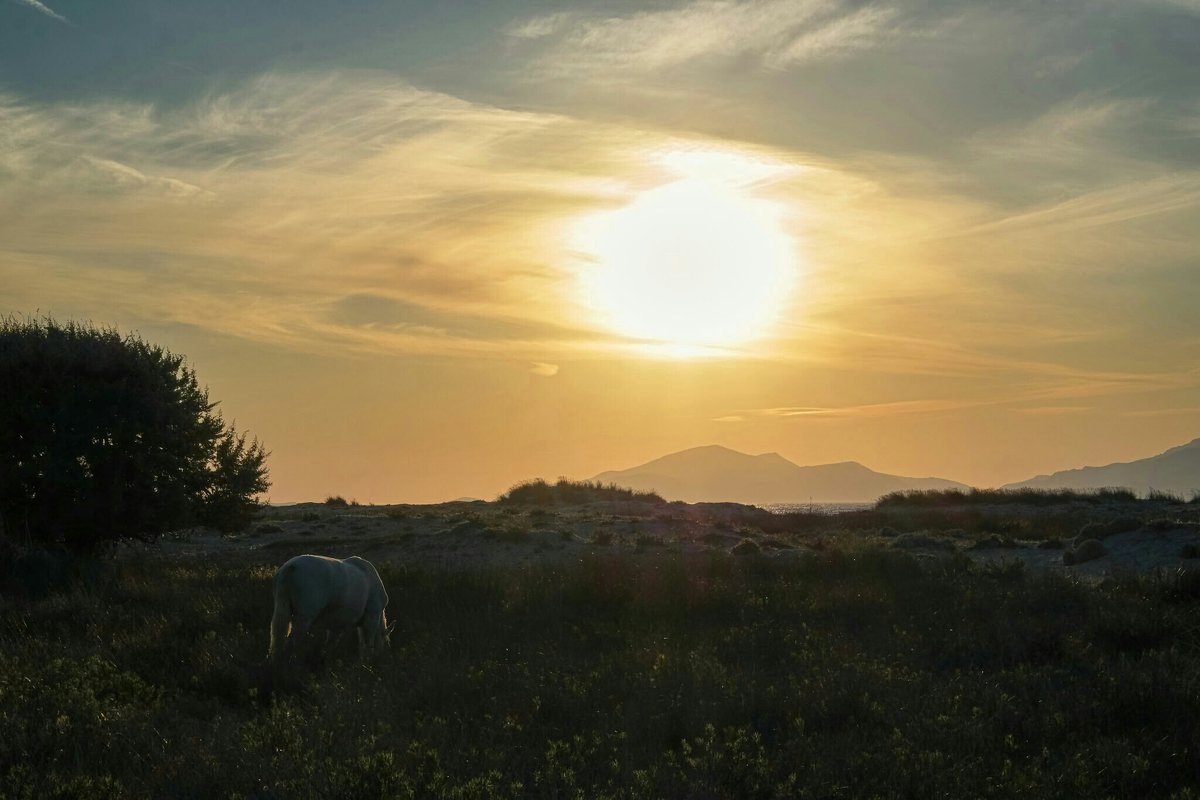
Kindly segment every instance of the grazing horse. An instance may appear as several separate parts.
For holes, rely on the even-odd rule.
[[[375,567],[365,559],[355,556],[342,560],[324,556],[305,554],[290,559],[276,571],[273,587],[274,609],[271,625],[268,658],[276,662],[286,647],[315,626],[334,633],[356,628],[361,656],[380,651],[389,644],[392,627],[387,624],[385,611],[388,595]]]

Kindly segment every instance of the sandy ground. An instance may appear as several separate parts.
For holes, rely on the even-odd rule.
[[[477,501],[426,505],[356,506],[337,507],[314,503],[265,509],[246,533],[227,537],[205,528],[179,532],[164,539],[157,548],[170,557],[240,558],[256,563],[279,564],[294,555],[308,552],[344,557],[358,554],[371,560],[450,570],[502,567],[578,560],[592,553],[641,557],[670,553],[744,552],[779,560],[802,558],[823,547],[871,544],[908,551],[921,558],[945,557],[959,552],[979,563],[1001,564],[1019,561],[1032,571],[1054,570],[1093,582],[1121,572],[1200,568],[1200,559],[1184,558],[1200,550],[1200,507],[1181,508],[1174,523],[1155,522],[1137,529],[1101,537],[1107,554],[1080,564],[1064,564],[1064,552],[1074,549],[1071,540],[1054,549],[1035,539],[1023,540],[997,536],[967,537],[954,530],[902,534],[870,530],[836,534],[766,534],[752,524],[759,510],[734,504],[654,504],[608,502],[547,509],[512,506]],[[1036,529],[1037,510],[1028,511]]]

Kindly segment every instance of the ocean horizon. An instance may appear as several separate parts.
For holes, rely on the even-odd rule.
[[[781,503],[765,504],[758,506],[774,514],[803,513],[836,514],[870,509],[876,504],[872,502],[808,502],[806,503]]]

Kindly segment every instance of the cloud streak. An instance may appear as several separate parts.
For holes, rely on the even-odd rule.
[[[996,404],[993,400],[979,401],[935,400],[913,400],[835,407],[785,407],[767,408],[741,412],[765,417],[788,418],[856,418],[887,417],[910,414],[937,413]]]
[[[62,15],[54,11],[38,0],[17,0],[17,2],[34,9],[45,15],[70,25],[70,21]]]
[[[732,2],[728,0],[699,0],[671,8],[619,16],[599,17],[559,12],[526,20],[508,29],[509,36],[516,41],[553,42],[536,62],[543,75],[594,75],[668,69],[693,62],[749,57],[770,69],[785,69],[799,63],[840,58],[905,33],[896,23],[900,12],[887,5],[874,5],[852,10],[824,0],[756,0],[752,2]]]

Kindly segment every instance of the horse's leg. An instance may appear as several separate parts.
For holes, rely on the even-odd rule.
[[[277,662],[288,648],[288,644],[290,640],[288,636],[290,624],[290,614],[286,608],[277,607],[271,621],[268,659],[272,662]]]
[[[305,656],[312,649],[313,643],[310,635],[314,621],[313,617],[297,615],[292,621],[291,635],[288,640],[291,646],[293,657]]]

